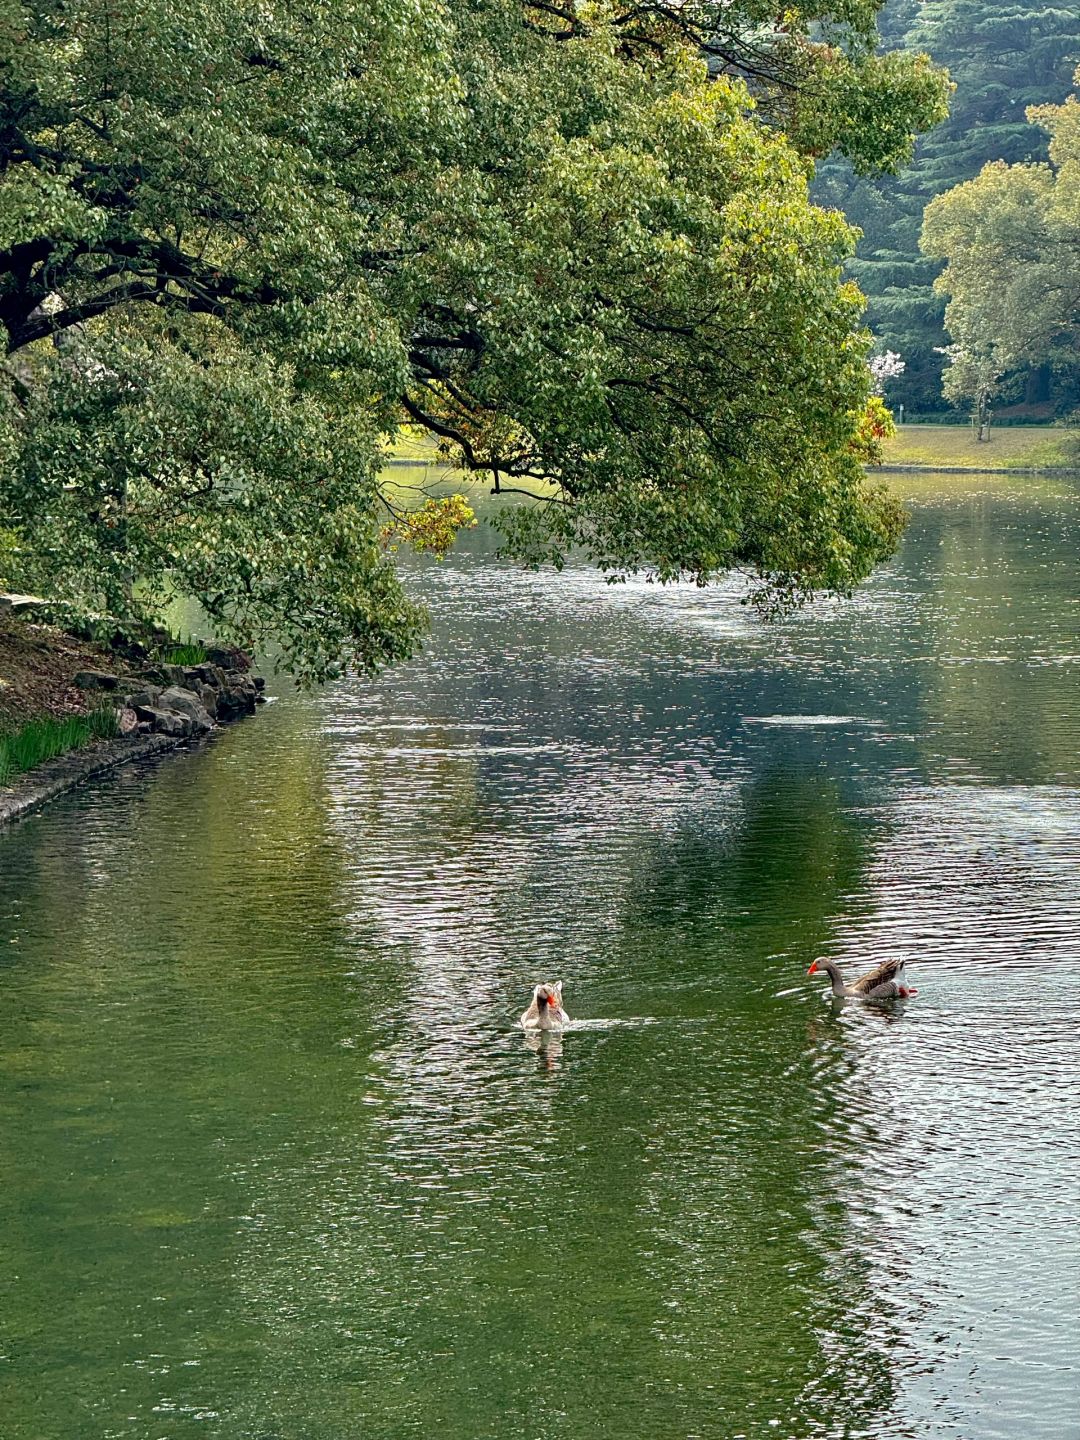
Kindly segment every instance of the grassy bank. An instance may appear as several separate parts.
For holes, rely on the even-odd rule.
[[[116,713],[112,708],[101,708],[84,715],[70,715],[60,720],[49,716],[27,722],[12,733],[0,733],[0,786],[6,785],[16,776],[30,770],[46,761],[81,747],[95,740],[113,738],[118,732]]]
[[[101,697],[74,686],[74,676],[81,670],[113,670],[114,659],[107,650],[56,629],[8,615],[0,618],[0,787],[47,760],[117,732],[114,710],[101,706]]]
[[[936,469],[959,467],[972,470],[1005,468],[1014,469],[1080,468],[1080,436],[1074,431],[1037,427],[1016,426],[993,429],[989,442],[978,442],[969,426],[925,425],[904,425],[884,447],[884,464],[889,465],[908,465]]]
[[[978,470],[1080,468],[1080,431],[1046,426],[993,426],[990,441],[978,443],[969,424],[930,425],[905,424],[884,447],[884,465],[921,467],[930,470],[958,468]],[[404,492],[413,487],[437,485],[443,465],[430,438],[403,429],[393,449],[386,478],[391,487],[398,484]],[[458,488],[477,487],[485,491],[490,487],[490,476],[449,472],[444,479]]]

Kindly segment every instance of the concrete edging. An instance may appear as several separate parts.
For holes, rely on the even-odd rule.
[[[6,788],[0,788],[0,827],[14,822],[88,780],[110,771],[130,761],[145,759],[190,743],[188,739],[157,734],[148,736],[124,737],[88,746],[65,754],[36,767]]]
[[[1075,467],[1047,466],[958,466],[884,462],[867,468],[869,473],[921,473],[1022,475],[1071,476],[1080,475],[1080,471]]]

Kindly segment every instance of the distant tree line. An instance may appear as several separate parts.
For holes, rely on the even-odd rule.
[[[943,374],[949,364],[947,348],[959,340],[945,329],[945,291],[934,286],[944,255],[919,248],[925,208],[933,198],[977,176],[986,164],[1027,165],[1048,161],[1047,128],[1027,122],[1028,108],[1059,104],[1066,98],[1080,55],[1080,8],[1074,3],[1033,4],[1022,0],[888,0],[879,19],[883,46],[907,52],[925,51],[948,69],[955,87],[947,120],[919,140],[913,163],[892,176],[860,177],[842,157],[821,164],[813,192],[820,203],[837,206],[864,232],[849,270],[870,299],[866,320],[884,347],[902,354],[906,371],[888,386],[889,401],[919,412],[938,411],[949,402],[967,405],[952,380],[942,400]],[[1078,376],[1059,340],[1042,353],[1031,347],[1013,353],[1006,371],[994,383],[998,405],[1019,404],[1034,416],[1064,413],[1080,406]],[[995,363],[1006,363],[1006,351],[998,346]],[[990,204],[990,185],[981,195]]]
[[[1008,394],[1011,378],[1023,373],[1052,375],[1062,396],[1073,396],[1080,388],[1080,99],[1073,94],[1063,104],[1032,107],[1029,120],[1050,136],[1049,163],[987,163],[976,177],[937,196],[926,210],[921,242],[925,254],[946,264],[934,287],[947,298],[945,325],[950,337],[943,388],[948,399],[973,406],[984,439],[992,404]]]

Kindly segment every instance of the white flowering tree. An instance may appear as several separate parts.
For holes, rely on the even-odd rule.
[[[889,381],[898,377],[906,370],[906,363],[897,351],[887,350],[882,353],[871,356],[868,362],[872,380],[873,393],[882,396]]]

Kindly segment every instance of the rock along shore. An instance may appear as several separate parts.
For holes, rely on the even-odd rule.
[[[0,790],[0,825],[14,821],[87,780],[132,761],[146,758],[206,735],[218,727],[253,713],[263,698],[263,679],[250,673],[250,659],[241,651],[211,648],[206,662],[192,666],[146,665],[127,675],[101,670],[84,670],[74,676],[74,685],[87,692],[99,692],[103,702],[116,705],[120,736],[68,753],[35,768]]]

